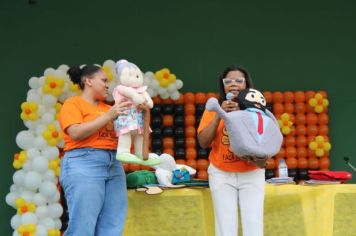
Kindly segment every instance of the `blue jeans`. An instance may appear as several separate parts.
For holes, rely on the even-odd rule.
[[[67,236],[117,236],[122,235],[124,225],[127,211],[127,200],[126,177],[122,165],[115,157],[116,151],[90,148],[81,148],[72,150],[66,152],[61,161],[61,165],[60,182],[64,191],[68,207],[69,217],[68,227],[64,235]]]

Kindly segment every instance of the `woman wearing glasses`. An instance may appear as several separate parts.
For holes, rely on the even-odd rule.
[[[264,170],[259,168],[254,164],[242,160],[230,150],[229,139],[228,134],[224,126],[224,121],[217,116],[216,113],[205,110],[202,117],[198,130],[198,140],[201,147],[204,148],[211,147],[211,151],[209,156],[210,164],[208,169],[210,186],[214,208],[215,220],[215,236],[238,236],[238,206],[240,211],[243,235],[246,236],[263,236],[263,230],[264,185],[265,181]],[[220,95],[219,100],[221,107],[227,112],[239,110],[238,104],[232,98],[226,99],[226,93],[232,93],[236,99],[240,91],[246,88],[252,88],[253,86],[251,79],[247,70],[237,66],[232,66],[225,69],[219,78]]]

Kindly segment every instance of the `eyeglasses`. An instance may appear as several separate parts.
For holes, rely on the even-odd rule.
[[[227,86],[232,84],[233,82],[237,84],[241,84],[240,85],[244,83],[245,82],[245,78],[244,77],[240,77],[235,79],[227,78],[223,78],[222,80],[224,85]]]

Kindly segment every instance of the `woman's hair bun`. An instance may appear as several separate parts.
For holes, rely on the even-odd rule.
[[[75,84],[80,84],[82,75],[82,68],[81,70],[79,66],[73,66],[75,67],[71,67],[67,72],[67,73],[70,77],[71,81]]]

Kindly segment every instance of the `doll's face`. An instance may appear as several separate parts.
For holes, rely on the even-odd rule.
[[[143,76],[142,72],[138,69],[132,67],[128,67],[123,69],[121,74],[120,76],[120,80],[121,84],[130,87],[141,87],[143,84]]]
[[[260,109],[264,111],[266,106],[266,101],[262,93],[259,91],[255,89],[249,88],[251,89],[246,89],[241,91],[238,97],[239,104],[241,109],[243,110],[247,108],[256,108]]]

